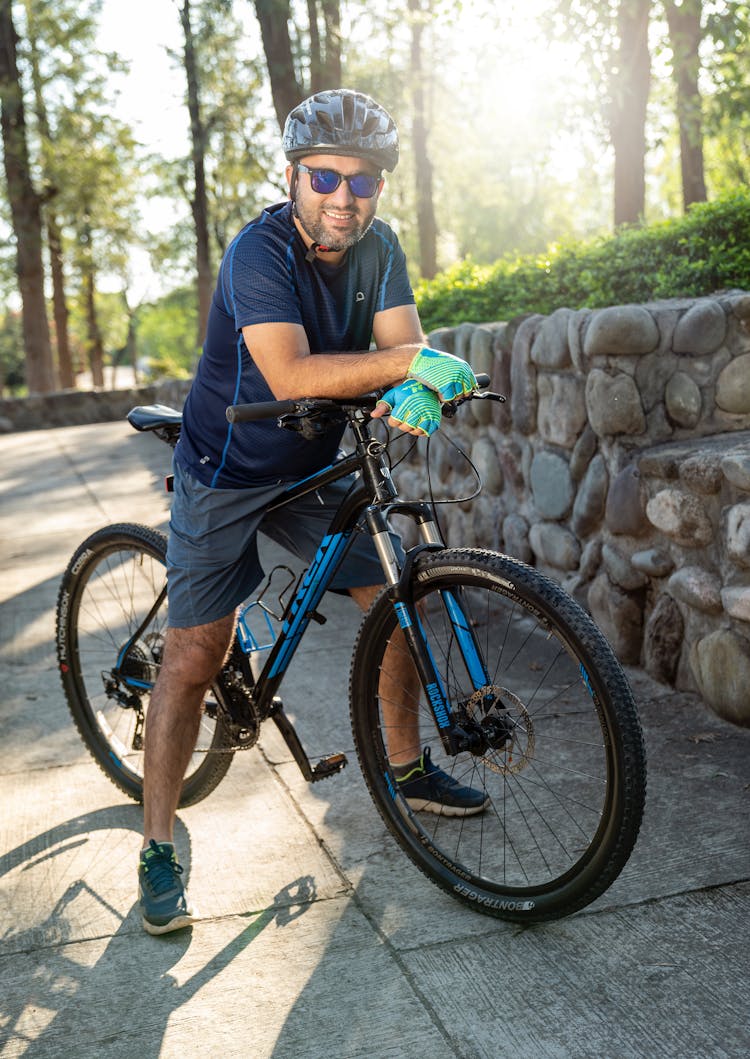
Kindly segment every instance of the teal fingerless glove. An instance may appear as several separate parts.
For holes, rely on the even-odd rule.
[[[441,421],[441,411],[439,402],[433,390],[414,380],[408,380],[386,392],[379,400],[389,406],[391,418],[397,422],[418,430],[428,436],[439,428]]]
[[[448,401],[468,395],[478,384],[471,367],[464,361],[450,354],[424,347],[414,356],[407,373],[407,379],[416,380],[437,393],[441,401]]]

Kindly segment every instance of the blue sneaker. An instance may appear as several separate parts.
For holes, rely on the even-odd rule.
[[[399,788],[403,793],[410,808],[415,811],[424,811],[439,815],[459,817],[474,815],[482,812],[489,803],[489,797],[485,792],[461,785],[458,781],[436,766],[431,760],[430,750],[427,746],[417,763],[404,775],[396,777]]]
[[[171,843],[156,843],[152,838],[148,847],[141,852],[139,867],[139,905],[141,910],[143,926],[149,934],[158,935],[173,931],[189,925],[193,922],[194,911],[190,906],[180,876],[184,870],[177,860],[174,847]]]

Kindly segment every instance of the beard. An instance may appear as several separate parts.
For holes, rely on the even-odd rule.
[[[320,208],[316,209],[310,204],[301,201],[299,194],[295,203],[295,212],[304,230],[313,242],[334,251],[340,251],[355,245],[368,231],[374,218],[375,209],[368,210],[363,218],[358,211],[350,228],[343,230],[337,230],[327,221]]]

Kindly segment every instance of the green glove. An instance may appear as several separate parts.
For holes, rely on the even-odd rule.
[[[407,379],[416,380],[437,393],[441,401],[449,401],[459,397],[467,396],[478,384],[471,367],[464,361],[450,354],[424,347],[414,356],[407,373]]]
[[[387,391],[380,399],[390,410],[390,416],[398,423],[411,427],[428,436],[439,428],[441,421],[441,408],[435,393],[417,381],[409,380]]]

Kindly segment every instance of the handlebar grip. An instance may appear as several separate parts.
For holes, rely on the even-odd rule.
[[[483,389],[487,388],[490,384],[491,380],[489,375],[485,373],[477,373],[475,377],[477,381],[477,385],[479,389]]]
[[[226,418],[231,423],[239,423],[274,418],[286,414],[295,412],[297,406],[295,400],[260,402],[247,404],[233,405],[226,408]]]

